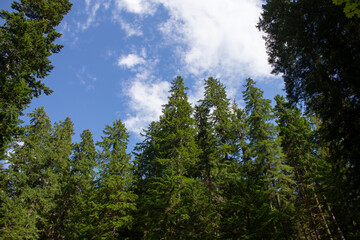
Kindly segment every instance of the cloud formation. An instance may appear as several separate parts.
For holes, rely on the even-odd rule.
[[[129,54],[125,56],[120,56],[122,57],[118,58],[117,65],[119,66],[123,66],[129,68],[131,68],[135,66],[140,64],[144,64],[145,62],[145,60],[141,57],[135,54]]]
[[[162,110],[162,106],[167,102],[168,92],[170,88],[170,84],[166,81],[150,82],[146,82],[139,80],[135,80],[132,84],[127,94],[130,99],[130,106],[134,113],[133,115],[128,114],[128,118],[125,120],[125,125],[129,131],[134,132],[138,134],[144,129],[145,129],[150,122],[158,120]]]
[[[199,0],[195,1],[191,0],[184,0],[180,1],[172,0],[159,0],[169,11],[170,17],[160,28],[165,39],[169,41],[182,46],[178,53],[183,62],[185,70],[194,75],[202,75],[208,73],[215,73],[227,78],[234,76],[233,75],[262,77],[270,75],[270,68],[267,62],[267,57],[265,49],[265,45],[261,33],[255,28],[261,12],[260,1],[250,0]]]
[[[153,1],[145,0],[115,0],[115,6],[120,10],[124,10],[132,13],[139,14],[153,14],[156,9]]]
[[[91,0],[85,0],[86,5],[86,9],[85,9],[87,16],[88,14],[86,22],[83,23],[79,22],[77,23],[80,30],[81,29],[83,31],[87,29],[93,24],[95,23],[96,25],[96,19],[97,13],[100,7],[101,6],[99,2],[94,2],[93,4]]]

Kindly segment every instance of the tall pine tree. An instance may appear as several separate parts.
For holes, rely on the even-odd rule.
[[[244,86],[243,94],[246,105],[245,109],[248,115],[249,132],[248,134],[250,161],[247,167],[247,181],[249,181],[252,191],[256,190],[260,191],[266,201],[261,204],[268,207],[264,209],[265,215],[261,211],[255,214],[263,216],[258,223],[259,237],[281,237],[286,239],[290,239],[292,230],[291,221],[291,217],[294,210],[293,207],[292,190],[291,186],[294,184],[291,175],[291,168],[285,164],[279,141],[277,137],[277,130],[272,122],[273,118],[272,111],[269,100],[263,98],[263,92],[259,89],[255,87],[255,82],[249,78]],[[268,236],[262,236],[265,230],[272,234]],[[253,216],[256,220],[258,216]]]
[[[142,227],[143,237],[149,239],[170,239],[174,238],[183,239],[191,239],[208,238],[212,233],[209,219],[211,218],[208,210],[210,205],[210,200],[207,198],[206,189],[201,181],[193,178],[194,173],[194,169],[198,161],[199,149],[195,142],[195,136],[196,132],[194,119],[191,117],[193,110],[188,101],[182,77],[177,77],[172,82],[172,86],[168,103],[164,105],[163,112],[159,122],[151,124],[151,128],[147,133],[154,134],[147,137],[146,142],[147,149],[142,149],[143,153],[152,153],[140,155],[137,165],[140,167],[146,166],[147,157],[149,156],[156,165],[158,170],[151,172],[144,172],[144,175],[139,174],[140,177],[146,177],[141,182],[147,186],[140,195],[139,204],[142,221]]]
[[[96,194],[92,198],[93,209],[90,218],[92,219],[90,232],[97,238],[116,239],[121,232],[127,232],[133,226],[133,213],[136,209],[135,201],[137,197],[133,190],[132,184],[134,180],[133,176],[132,167],[130,161],[130,155],[126,153],[127,144],[129,136],[123,123],[119,119],[111,126],[107,125],[103,131],[104,135],[101,141],[96,144],[101,148],[98,156],[100,166],[98,174]]]

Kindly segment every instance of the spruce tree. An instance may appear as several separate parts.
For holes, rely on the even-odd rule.
[[[237,152],[233,139],[230,106],[230,102],[226,94],[225,87],[221,84],[220,80],[209,77],[205,82],[205,87],[204,98],[196,108],[195,116],[198,126],[198,131],[197,140],[202,152],[200,163],[202,163],[200,170],[206,174],[203,178],[207,181],[206,185],[208,186],[211,192],[213,200],[219,203],[225,201],[221,195],[222,185],[226,184],[229,175],[231,171],[236,171],[236,161],[235,156]]]
[[[299,235],[308,238],[316,237],[327,238],[333,238],[337,235],[340,239],[344,239],[341,227],[336,223],[336,218],[331,210],[323,206],[329,206],[324,197],[324,185],[329,184],[327,178],[331,176],[330,166],[325,161],[324,154],[320,153],[325,151],[315,141],[316,136],[311,124],[307,118],[302,116],[301,112],[295,105],[285,101],[283,97],[277,95],[275,98],[276,102],[275,111],[279,128],[279,133],[282,149],[285,155],[286,163],[293,167],[294,179],[296,182],[296,187],[294,190],[296,194],[297,209],[296,213],[300,223],[298,227]],[[333,221],[329,221],[325,215],[332,215]],[[328,188],[327,193],[332,187]],[[333,229],[330,228],[333,224]]]
[[[57,178],[58,192],[54,197],[53,201],[55,205],[55,209],[47,216],[48,225],[42,232],[39,238],[46,238],[57,239],[64,238],[66,233],[65,224],[68,219],[69,212],[71,211],[71,204],[73,197],[73,191],[72,189],[74,186],[71,180],[71,170],[72,166],[70,157],[72,153],[72,136],[74,133],[73,123],[69,117],[67,117],[64,122],[54,123],[53,132],[50,140],[51,142],[51,157],[50,159],[53,163],[53,171]]]
[[[268,201],[263,202],[264,206],[268,206],[268,212],[258,225],[263,227],[262,231],[266,230],[271,231],[272,235],[267,237],[281,237],[289,240],[291,236],[291,217],[294,210],[293,207],[292,188],[290,187],[294,184],[291,174],[291,168],[285,163],[279,140],[277,137],[277,129],[271,121],[273,120],[272,109],[270,105],[270,100],[264,99],[262,91],[255,87],[255,82],[251,79],[247,79],[243,93],[244,100],[246,104],[245,109],[248,115],[249,132],[248,134],[250,161],[247,167],[247,180],[251,184],[253,189],[259,189],[264,196],[263,199]]]
[[[350,18],[344,15],[344,10],[357,10],[358,1],[329,0],[325,1],[308,0],[296,1],[287,1],[267,0],[263,5],[263,12],[258,27],[265,32],[265,39],[270,63],[273,67],[273,73],[281,74],[284,80],[288,100],[293,103],[303,103],[309,113],[315,114],[321,121],[319,132],[319,137],[328,147],[329,154],[326,160],[330,165],[336,180],[331,185],[338,188],[334,192],[347,197],[340,200],[334,201],[334,210],[340,214],[344,213],[346,209],[352,209],[345,214],[340,222],[347,223],[343,226],[347,228],[345,237],[360,238],[358,214],[360,207],[360,173],[360,86],[359,82],[360,74],[360,43],[359,36],[360,18],[354,16]],[[351,15],[357,11],[346,13]],[[340,4],[338,7],[333,2]]]
[[[93,202],[92,211],[90,216],[91,220],[91,225],[89,230],[95,238],[99,238],[114,239],[118,238],[120,233],[128,231],[133,226],[133,213],[136,209],[135,201],[137,197],[133,190],[132,184],[134,180],[130,159],[130,155],[126,153],[127,144],[129,136],[123,123],[119,119],[111,126],[107,125],[103,131],[104,135],[101,141],[96,143],[101,149],[98,156],[100,166],[98,174],[96,193],[91,200]]]
[[[97,155],[92,134],[90,130],[86,129],[80,134],[81,140],[79,143],[74,144],[72,159],[72,165],[69,184],[72,184],[69,188],[73,197],[70,204],[71,211],[69,212],[68,221],[64,223],[66,236],[67,239],[85,239],[90,237],[89,232],[91,224],[91,219],[90,217],[94,211],[92,204],[92,200],[95,198],[96,192],[96,178],[99,167],[97,160]]]
[[[223,159],[222,158],[221,162],[225,162],[230,160],[231,156],[230,156],[233,151],[233,146],[229,143],[230,139],[231,130],[230,107],[230,101],[227,97],[225,88],[221,82],[217,79],[210,77],[205,82],[205,87],[204,100],[201,101],[203,105],[211,111],[209,119],[210,124],[214,127],[214,132],[217,139],[217,143],[218,147]]]
[[[0,28],[0,112],[0,156],[2,156],[11,140],[16,138],[22,129],[19,125],[22,112],[30,103],[33,97],[37,97],[43,93],[49,94],[53,91],[45,86],[41,80],[45,78],[51,71],[53,67],[49,58],[52,54],[60,52],[62,46],[53,42],[61,36],[55,29],[71,8],[71,3],[67,0],[22,0],[18,2],[14,1],[11,6],[14,11],[10,12],[3,10],[0,11],[0,18],[4,20],[4,24]]]
[[[2,194],[3,204],[2,202],[1,211],[3,216],[1,223],[1,236],[5,239],[24,239],[22,238],[36,239],[50,226],[48,221],[49,215],[56,210],[55,198],[60,192],[59,177],[57,173],[57,164],[54,153],[52,138],[52,126],[48,117],[43,108],[39,108],[28,114],[31,119],[31,124],[25,127],[25,134],[13,144],[13,151],[7,159],[9,164],[7,171],[7,185],[5,190]]]
[[[211,215],[209,211],[210,201],[206,196],[208,196],[207,190],[201,181],[193,178],[194,173],[194,169],[198,161],[199,149],[195,142],[195,136],[196,132],[194,119],[191,117],[193,110],[188,101],[182,77],[177,77],[172,82],[172,86],[168,103],[163,106],[163,114],[158,123],[153,123],[147,134],[153,134],[145,139],[146,144],[138,145],[146,148],[140,148],[144,154],[139,154],[137,166],[139,170],[147,165],[147,157],[156,165],[156,171],[150,172],[144,172],[142,183],[147,185],[139,197],[139,211],[143,216],[142,227],[143,237],[147,239],[170,239],[174,238],[183,239],[193,239],[208,238],[212,234],[210,221]]]

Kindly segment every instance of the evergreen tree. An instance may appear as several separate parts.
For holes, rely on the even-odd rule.
[[[58,192],[54,197],[53,202],[55,205],[55,209],[47,215],[48,226],[43,229],[40,238],[60,239],[65,237],[66,230],[64,225],[68,218],[69,213],[71,210],[71,204],[73,196],[72,188],[75,187],[71,181],[71,161],[70,157],[72,153],[72,135],[74,134],[73,123],[68,116],[64,122],[55,123],[52,135],[50,139],[51,143],[51,157],[49,160],[53,162],[52,167],[57,178]]]
[[[286,155],[287,164],[293,167],[296,184],[297,208],[298,217],[301,222],[301,228],[300,232],[307,237],[337,238],[344,239],[342,228],[336,220],[337,218],[331,208],[327,199],[342,199],[341,194],[335,193],[336,190],[332,186],[336,177],[332,175],[329,164],[325,162],[324,156],[327,152],[326,148],[315,141],[316,135],[307,118],[302,116],[300,111],[295,105],[285,101],[283,97],[275,96],[276,104],[275,110],[280,131],[281,144],[283,151]],[[352,224],[340,224],[348,228]],[[333,196],[328,198],[324,195]]]
[[[248,163],[246,167],[247,173],[246,177],[250,184],[250,188],[259,190],[265,195],[261,198],[268,201],[263,203],[271,210],[265,208],[266,214],[259,224],[263,228],[261,231],[267,229],[273,233],[272,237],[281,237],[289,240],[291,236],[291,217],[294,211],[293,207],[292,190],[291,186],[294,184],[291,174],[291,168],[285,163],[277,135],[277,130],[271,121],[273,120],[272,109],[270,105],[270,100],[264,99],[262,91],[255,87],[255,82],[251,79],[247,79],[243,93],[244,98],[246,105],[245,109],[248,114],[249,134],[248,132],[249,150],[249,155],[252,161]]]
[[[112,126],[107,125],[104,131],[104,135],[101,141],[96,144],[102,149],[98,156],[100,167],[98,175],[96,193],[91,200],[93,205],[92,207],[90,232],[93,238],[108,239],[116,239],[121,232],[128,231],[133,226],[133,213],[136,209],[135,201],[137,197],[132,188],[132,184],[134,180],[129,154],[126,153],[127,143],[129,136],[124,125],[120,120],[116,120]]]
[[[43,108],[38,108],[32,113],[28,114],[31,119],[31,124],[25,127],[25,134],[16,142],[14,142],[13,151],[8,158],[9,167],[7,170],[7,185],[2,195],[3,202],[1,207],[1,211],[3,216],[1,223],[1,236],[5,239],[24,239],[22,238],[37,239],[42,234],[47,234],[43,231],[49,228],[49,217],[51,213],[55,212],[56,206],[54,199],[60,192],[59,177],[57,173],[58,167],[53,149],[52,134],[52,127],[50,121]]]
[[[226,200],[221,206],[220,209],[222,217],[221,224],[221,237],[227,239],[243,239],[252,238],[254,235],[252,229],[256,224],[254,220],[249,218],[254,212],[262,208],[262,206],[255,204],[261,202],[261,196],[254,189],[250,189],[249,185],[247,181],[246,168],[249,164],[250,159],[247,140],[248,134],[247,116],[245,111],[239,108],[234,100],[230,117],[231,121],[230,142],[236,151],[232,155],[237,160],[233,167],[233,169],[226,179],[226,183],[224,186],[223,195]]]
[[[70,184],[69,188],[72,195],[70,206],[71,210],[69,213],[68,219],[65,223],[65,233],[67,239],[84,239],[92,237],[89,235],[91,223],[89,216],[93,214],[94,210],[92,204],[92,200],[95,199],[94,195],[96,195],[96,183],[97,171],[99,168],[95,146],[91,131],[87,129],[85,129],[80,136],[82,140],[74,145],[74,152],[72,158],[72,166],[69,184]]]
[[[14,1],[11,6],[15,10],[11,12],[0,10],[0,16],[5,22],[0,28],[0,125],[0,156],[2,156],[12,138],[16,137],[21,129],[19,125],[20,121],[19,117],[31,101],[33,97],[37,97],[44,92],[47,95],[53,92],[40,80],[47,76],[53,68],[49,59],[52,53],[57,53],[61,50],[62,46],[58,44],[54,44],[54,41],[62,35],[55,29],[71,8],[71,3],[67,0],[22,0],[18,2]]]
[[[196,141],[201,150],[200,159],[198,166],[198,175],[204,181],[205,185],[210,191],[210,197],[212,204],[213,217],[212,224],[215,232],[219,233],[221,227],[220,225],[225,221],[227,208],[221,205],[227,202],[227,197],[232,196],[229,186],[229,181],[237,175],[239,165],[237,160],[238,154],[238,147],[235,134],[233,132],[232,113],[230,107],[230,102],[227,97],[225,87],[221,84],[220,80],[209,77],[205,82],[205,87],[204,98],[195,109],[195,118],[197,122],[198,132]]]
[[[147,166],[146,160],[148,156],[156,165],[158,170],[151,172],[144,172],[142,183],[147,184],[140,196],[139,203],[140,212],[143,219],[142,226],[143,237],[147,239],[170,239],[174,238],[183,239],[195,239],[208,238],[212,234],[210,220],[211,216],[208,210],[210,206],[210,200],[207,198],[206,189],[201,181],[191,178],[194,174],[193,170],[198,161],[199,150],[195,142],[195,122],[191,117],[193,110],[188,101],[182,77],[178,77],[173,80],[168,103],[163,107],[163,114],[158,123],[153,123],[149,131],[152,135],[147,137],[146,142],[142,147],[149,147],[146,149],[142,148],[144,154],[139,157],[137,165],[140,167]]]
[[[294,103],[303,102],[308,111],[317,115],[321,121],[320,137],[322,141],[329,145],[329,156],[326,160],[332,165],[333,176],[339,176],[337,182],[332,183],[339,189],[335,192],[341,192],[348,197],[334,207],[335,211],[342,213],[342,207],[354,209],[340,222],[349,222],[348,226],[352,226],[348,233],[359,237],[359,226],[358,215],[352,213],[359,212],[360,206],[360,177],[360,118],[360,86],[359,82],[360,74],[360,41],[359,36],[360,18],[356,17],[347,18],[344,13],[344,5],[338,6],[332,2],[345,3],[345,9],[350,6],[355,11],[359,1],[334,0],[320,1],[313,0],[287,1],[267,0],[263,6],[263,12],[258,27],[266,33],[265,39],[269,56],[269,61],[272,65],[274,74],[281,73],[284,79],[287,96],[290,102]]]
[[[216,191],[216,182],[218,174],[219,161],[221,158],[221,154],[217,146],[217,139],[215,136],[214,129],[210,121],[210,109],[203,104],[201,104],[195,107],[195,119],[197,123],[197,129],[196,142],[201,150],[196,168],[197,172],[196,172],[195,176],[203,180],[205,184],[214,195]]]
[[[230,102],[226,94],[225,87],[221,84],[220,80],[209,77],[205,82],[205,88],[204,99],[202,102],[203,105],[211,111],[209,119],[210,123],[214,128],[214,132],[217,139],[217,143],[219,150],[222,155],[223,160],[220,162],[225,162],[230,160],[230,154],[234,152],[233,146],[229,144],[230,138],[231,125],[230,112]]]
[[[200,101],[200,105],[196,107],[195,117],[198,125],[198,133],[197,140],[202,152],[200,160],[203,169],[199,169],[207,175],[202,176],[207,182],[206,184],[210,190],[214,201],[220,203],[224,201],[221,191],[222,191],[222,185],[226,184],[230,172],[236,171],[237,165],[235,157],[237,151],[232,132],[232,127],[230,106],[230,102],[226,94],[225,87],[221,84],[220,80],[209,77],[205,82],[205,88],[204,99]]]

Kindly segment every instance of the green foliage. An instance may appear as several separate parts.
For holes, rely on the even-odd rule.
[[[91,214],[92,226],[90,230],[95,238],[106,239],[116,239],[121,231],[128,230],[132,227],[133,222],[133,218],[132,214],[136,209],[135,201],[137,197],[132,188],[133,176],[131,169],[130,157],[126,152],[127,142],[129,136],[124,125],[120,120],[116,120],[112,126],[106,125],[102,139],[97,145],[102,149],[98,156],[100,166],[98,174],[96,193],[91,200],[93,210]]]
[[[30,124],[24,127],[24,133],[14,142],[6,158],[7,167],[2,166],[0,174],[0,239],[346,239],[355,239],[358,235],[356,228],[358,212],[349,210],[356,209],[354,202],[348,200],[348,188],[341,189],[337,186],[345,186],[346,179],[334,174],[333,167],[325,160],[332,157],[329,144],[320,140],[318,135],[323,123],[316,116],[305,117],[297,107],[280,96],[275,96],[276,106],[272,109],[270,100],[263,98],[263,92],[256,87],[253,79],[247,79],[243,93],[245,106],[242,110],[236,103],[230,104],[223,85],[218,80],[211,78],[205,81],[205,96],[195,108],[195,113],[188,100],[183,79],[179,76],[173,80],[168,103],[164,105],[162,115],[159,121],[151,123],[144,134],[144,140],[136,146],[134,161],[126,151],[129,134],[120,119],[104,129],[104,134],[96,150],[91,131],[85,130],[81,135],[80,143],[72,143],[73,124],[69,118],[52,125],[42,107],[29,114],[31,118]],[[343,166],[339,171],[347,171]]]
[[[200,151],[195,141],[196,132],[194,119],[191,117],[193,110],[188,101],[182,77],[178,77],[173,80],[168,103],[164,105],[163,114],[158,123],[152,123],[146,134],[146,140],[138,146],[137,165],[139,192],[139,210],[137,218],[139,235],[146,239],[174,238],[183,239],[190,239],[209,238],[213,232],[211,228],[212,207],[208,191],[201,181],[193,178],[196,173],[194,169],[198,164]]]
[[[49,119],[42,107],[29,114],[31,118],[31,124],[25,127],[25,133],[18,141],[13,144],[13,151],[7,159],[10,166],[6,169],[7,185],[2,193],[4,202],[1,207],[1,211],[4,215],[1,224],[1,231],[5,237],[9,235],[16,239],[21,239],[25,236],[32,239],[39,237],[52,237],[53,232],[56,225],[52,222],[55,217],[57,205],[55,199],[60,199],[64,176],[69,171],[68,159],[71,149],[72,122],[68,119],[63,123],[58,124],[53,130]]]
[[[251,79],[247,79],[243,93],[244,100],[246,104],[245,109],[248,115],[247,121],[249,126],[248,138],[249,144],[249,156],[252,161],[246,162],[246,171],[245,175],[247,180],[253,185],[253,188],[259,188],[264,195],[263,199],[267,201],[261,204],[270,206],[271,211],[270,214],[265,214],[260,225],[264,227],[267,225],[272,226],[276,229],[282,228],[283,232],[274,231],[273,238],[281,236],[283,238],[290,239],[291,217],[294,211],[294,202],[292,194],[292,185],[294,184],[291,173],[293,169],[285,163],[283,154],[277,136],[277,130],[271,121],[274,119],[269,100],[263,98],[263,92],[259,89],[255,87],[255,82]]]
[[[67,217],[63,219],[64,229],[64,234],[66,239],[85,239],[89,237],[90,227],[92,223],[90,217],[93,212],[93,206],[91,201],[96,193],[96,185],[97,169],[99,169],[99,165],[97,161],[97,155],[91,131],[87,129],[80,134],[81,140],[79,143],[75,143],[73,147],[73,154],[71,158],[71,168],[69,178],[67,184],[66,194],[68,197],[68,202]],[[63,207],[60,201],[59,207]]]
[[[9,12],[4,10],[0,10],[0,16],[5,22],[0,28],[0,131],[0,155],[2,155],[7,147],[11,139],[19,134],[21,130],[19,117],[31,101],[33,97],[37,97],[44,92],[47,95],[53,92],[40,80],[47,76],[53,68],[49,59],[52,53],[57,53],[61,50],[62,46],[53,42],[62,35],[55,30],[71,7],[71,3],[67,0],[53,0],[49,1],[41,0],[22,0],[12,4],[13,12]]]
[[[359,2],[355,0],[333,0],[333,3],[337,5],[344,5],[344,11],[345,15],[349,18],[351,18],[355,16],[359,18],[360,18],[360,2]]]
[[[343,12],[344,5],[338,6],[329,1],[304,0],[300,1],[288,1],[268,0],[263,6],[263,12],[258,27],[266,33],[266,44],[269,55],[269,61],[273,68],[273,73],[281,73],[284,79],[287,94],[291,103],[304,103],[308,112],[317,116],[321,123],[317,131],[322,146],[327,148],[328,152],[325,158],[331,168],[333,179],[337,179],[330,185],[336,188],[335,192],[341,192],[349,197],[342,202],[337,202],[332,209],[344,217],[340,222],[349,222],[342,227],[349,228],[344,234],[359,236],[357,216],[354,211],[346,216],[341,214],[343,206],[359,209],[360,201],[358,197],[360,193],[360,159],[359,149],[360,143],[360,93],[359,82],[360,72],[359,67],[360,61],[359,34],[360,18],[356,17],[347,18]],[[358,2],[348,1],[339,1],[338,3],[348,2],[344,7],[358,6]]]

